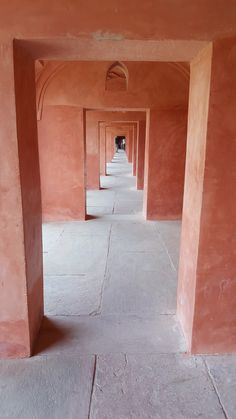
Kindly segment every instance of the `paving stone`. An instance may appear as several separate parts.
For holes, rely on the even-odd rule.
[[[166,247],[170,257],[176,270],[178,270],[179,258],[180,243],[181,227],[181,222],[179,221],[162,221],[156,223],[157,230],[158,230],[161,236]]]
[[[91,236],[98,236],[102,235],[105,236],[109,236],[110,231],[111,227],[111,222],[107,221],[103,221],[100,219],[92,218],[85,221],[80,221],[66,222],[62,233],[62,240],[66,235],[70,235],[71,238],[74,238],[74,236],[82,236],[86,235]]]
[[[219,395],[219,397],[226,413],[228,419],[236,419],[236,354],[232,355],[228,355],[206,356],[204,357],[213,381]]]
[[[158,237],[156,232],[152,224],[141,223],[137,221],[138,222],[130,222],[128,223],[117,223],[112,227],[111,240],[111,245],[115,248],[117,252],[124,249],[135,251],[163,251],[163,245],[161,241]]]
[[[143,191],[141,190],[136,190],[135,188],[132,190],[125,190],[117,191],[115,196],[117,202],[130,201],[138,201],[142,203],[143,201]]]
[[[113,212],[113,204],[109,206],[104,206],[104,205],[102,202],[100,206],[97,205],[93,206],[87,206],[87,213],[88,215],[97,216],[112,214]]]
[[[116,313],[125,314],[153,314],[157,313],[162,314],[174,314],[176,310],[177,281],[172,272],[172,276],[165,273],[162,274],[157,271],[141,271],[131,272],[127,269],[126,273],[123,276],[122,273],[111,273],[106,283],[103,294],[102,307],[102,314],[112,314]]]
[[[114,213],[117,214],[133,214],[138,213],[142,214],[143,205],[142,201],[137,201],[133,200],[129,201],[125,200],[127,201],[117,201],[115,204],[114,209]]]
[[[71,353],[84,354],[105,354],[121,352],[128,353],[152,352],[161,353],[169,353],[182,352],[186,350],[184,339],[179,326],[174,316],[168,315],[137,316],[137,315],[124,316],[116,315],[100,316],[74,316],[62,317],[58,316],[45,318],[36,347],[36,353],[45,354]]]
[[[44,281],[44,311],[46,315],[88,315],[98,310],[100,305],[102,289],[105,274],[99,273],[97,274],[67,275],[49,276],[45,276]]]
[[[65,235],[59,239],[51,251],[44,255],[44,272],[48,275],[76,274],[100,272],[104,272],[106,263],[108,240],[107,236],[84,236],[72,237]]]
[[[200,417],[206,419],[225,419],[223,412],[204,365],[201,359],[187,356],[147,354],[138,355],[114,354],[105,356],[97,356],[96,371],[91,410],[91,419],[129,419],[191,419]]]
[[[135,273],[139,271],[150,272],[154,271],[158,271],[161,275],[165,275],[165,274],[176,277],[176,273],[172,266],[172,265],[164,247],[160,246],[160,250],[156,251],[133,251],[121,249],[118,253],[111,243],[108,256],[108,269],[109,273],[119,273],[125,275],[125,273],[130,271]]]
[[[44,223],[42,227],[43,250],[43,252],[47,253],[55,245],[57,241],[60,237],[64,230],[65,224],[63,223],[56,223],[52,222],[54,223]]]
[[[94,368],[94,357],[89,356],[85,357],[76,356],[70,357],[61,355],[52,357],[35,357],[30,359],[5,361],[0,361],[0,419],[63,419],[67,418],[74,419],[87,419],[88,417],[90,399]]]

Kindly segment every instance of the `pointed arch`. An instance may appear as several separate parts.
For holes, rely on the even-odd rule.
[[[105,86],[105,90],[108,91],[126,91],[128,88],[128,70],[126,66],[122,63],[118,61],[112,64],[108,69],[106,75]]]

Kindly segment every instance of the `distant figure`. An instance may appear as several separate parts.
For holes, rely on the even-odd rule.
[[[119,149],[121,149],[125,150],[125,137],[121,136],[118,136],[115,138],[116,152],[119,152]]]
[[[119,137],[116,137],[115,141],[116,147],[116,151],[118,154],[119,150],[120,142]]]

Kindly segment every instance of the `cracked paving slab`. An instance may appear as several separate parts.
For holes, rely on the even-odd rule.
[[[229,419],[233,419],[236,418],[236,354],[230,355],[204,356],[205,361],[210,375],[217,392],[222,405],[226,413],[226,417]]]
[[[96,315],[94,316],[54,316],[45,318],[41,330],[34,353],[43,355],[64,353],[71,354],[105,354],[121,352],[128,353],[148,353],[152,352],[161,353],[169,353],[184,352],[186,348],[184,339],[177,321],[173,315],[156,315],[146,316],[128,315],[124,316],[116,315]]]
[[[194,418],[215,419],[226,419],[201,358],[181,355],[147,354],[111,354],[97,357],[96,372],[91,409],[90,419],[165,419],[190,419]]]
[[[67,275],[53,275],[45,276],[44,281],[44,309],[45,315],[54,315],[58,316],[69,315],[89,315],[99,309],[104,278],[104,274],[100,273],[95,274]]]
[[[82,357],[77,354],[69,357],[61,354],[58,356],[36,357],[29,359],[4,361],[0,361],[0,419],[7,419],[87,419],[88,417],[91,395],[94,370],[94,357],[90,356]]]

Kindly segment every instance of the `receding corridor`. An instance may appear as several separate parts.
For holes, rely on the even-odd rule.
[[[45,317],[34,355],[31,359],[0,361],[0,419],[45,419],[176,419],[201,417],[205,419],[235,418],[236,405],[235,394],[236,389],[235,356],[194,356],[186,355],[185,341],[175,315],[176,307],[177,280],[180,227],[180,221],[145,221],[142,215],[143,191],[136,190],[134,177],[124,151],[119,151],[108,165],[108,175],[101,178],[101,191],[87,191],[87,221],[47,223],[43,226]]]

